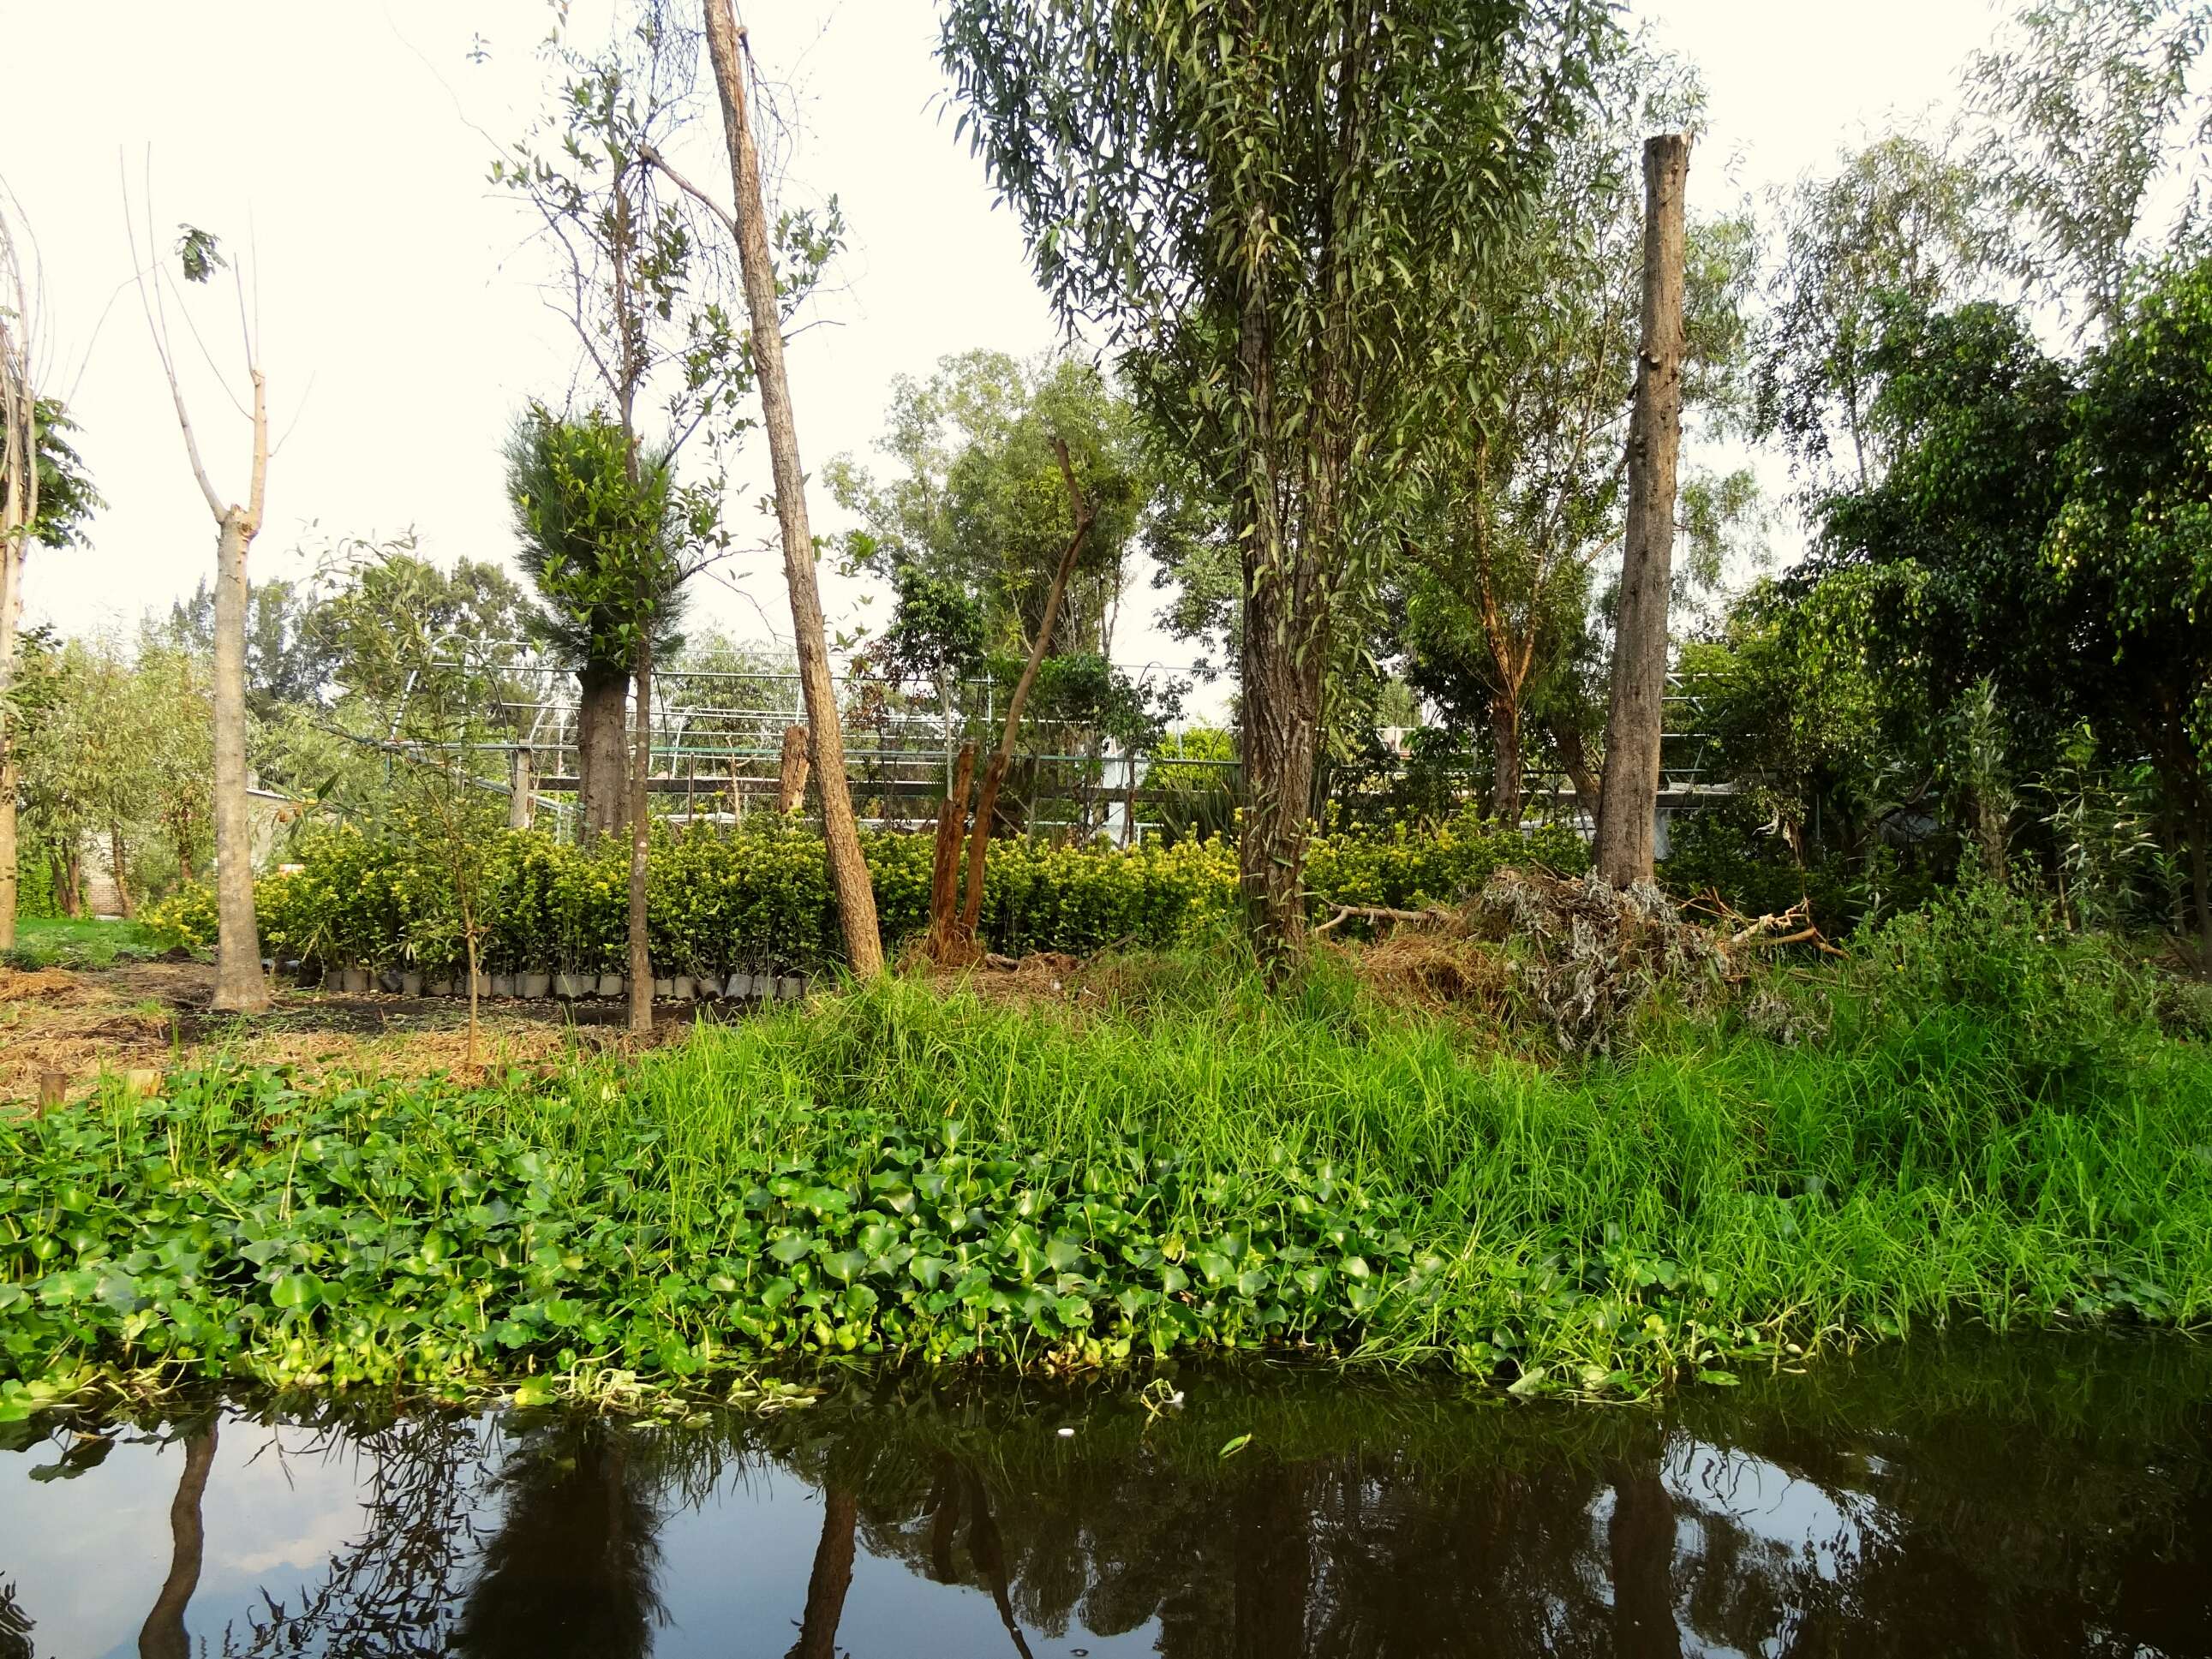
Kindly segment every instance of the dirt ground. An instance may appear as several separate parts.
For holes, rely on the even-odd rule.
[[[198,961],[159,961],[83,971],[55,967],[33,973],[0,967],[0,1103],[20,1107],[39,1101],[42,1075],[60,1073],[70,1099],[92,1092],[103,1075],[173,1068],[227,1054],[252,1065],[289,1064],[307,1073],[426,1076],[462,1073],[467,1062],[467,1004],[457,1000],[282,990],[273,1012],[247,1021],[210,1012],[215,969]],[[486,1000],[480,1004],[479,1066],[488,1069],[543,1064],[580,1047],[603,1047],[623,1039],[627,1007],[621,1003]],[[670,1004],[657,1012],[657,1028],[672,1032],[689,1026],[703,1007],[709,1018],[735,1018],[733,1006]]]

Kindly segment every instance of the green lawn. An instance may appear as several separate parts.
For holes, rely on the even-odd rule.
[[[118,960],[156,956],[168,946],[134,921],[52,919],[23,919],[18,921],[16,945],[7,959],[14,966],[33,969],[56,965],[97,968],[110,966]]]

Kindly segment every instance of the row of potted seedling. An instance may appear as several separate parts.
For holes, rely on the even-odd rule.
[[[620,999],[627,995],[629,983],[623,974],[478,973],[476,989],[480,997],[527,1000]],[[726,976],[674,975],[653,979],[653,995],[656,1000],[685,1001],[706,999],[739,1000],[799,1000],[805,996],[808,981],[803,975],[737,973]],[[465,997],[470,993],[466,973],[438,978],[411,971],[330,968],[323,973],[322,989],[337,993],[365,993],[374,989],[409,997]]]

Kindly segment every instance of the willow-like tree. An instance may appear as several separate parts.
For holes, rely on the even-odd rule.
[[[1486,266],[1511,242],[1550,139],[1594,43],[1613,27],[1603,8],[1577,0],[951,0],[940,47],[963,104],[961,123],[1023,222],[1040,280],[1066,323],[1097,322],[1129,354],[1130,380],[1149,416],[1224,486],[1240,553],[1243,756],[1249,797],[1240,855],[1249,926],[1263,952],[1280,958],[1302,928],[1302,878],[1332,623],[1341,600],[1392,549],[1401,438],[1420,400],[1437,308],[1477,293]]]

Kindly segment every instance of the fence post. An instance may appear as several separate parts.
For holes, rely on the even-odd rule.
[[[528,746],[517,744],[510,750],[510,799],[507,825],[511,830],[528,830],[532,827],[535,803],[534,793],[535,783],[532,750]]]

